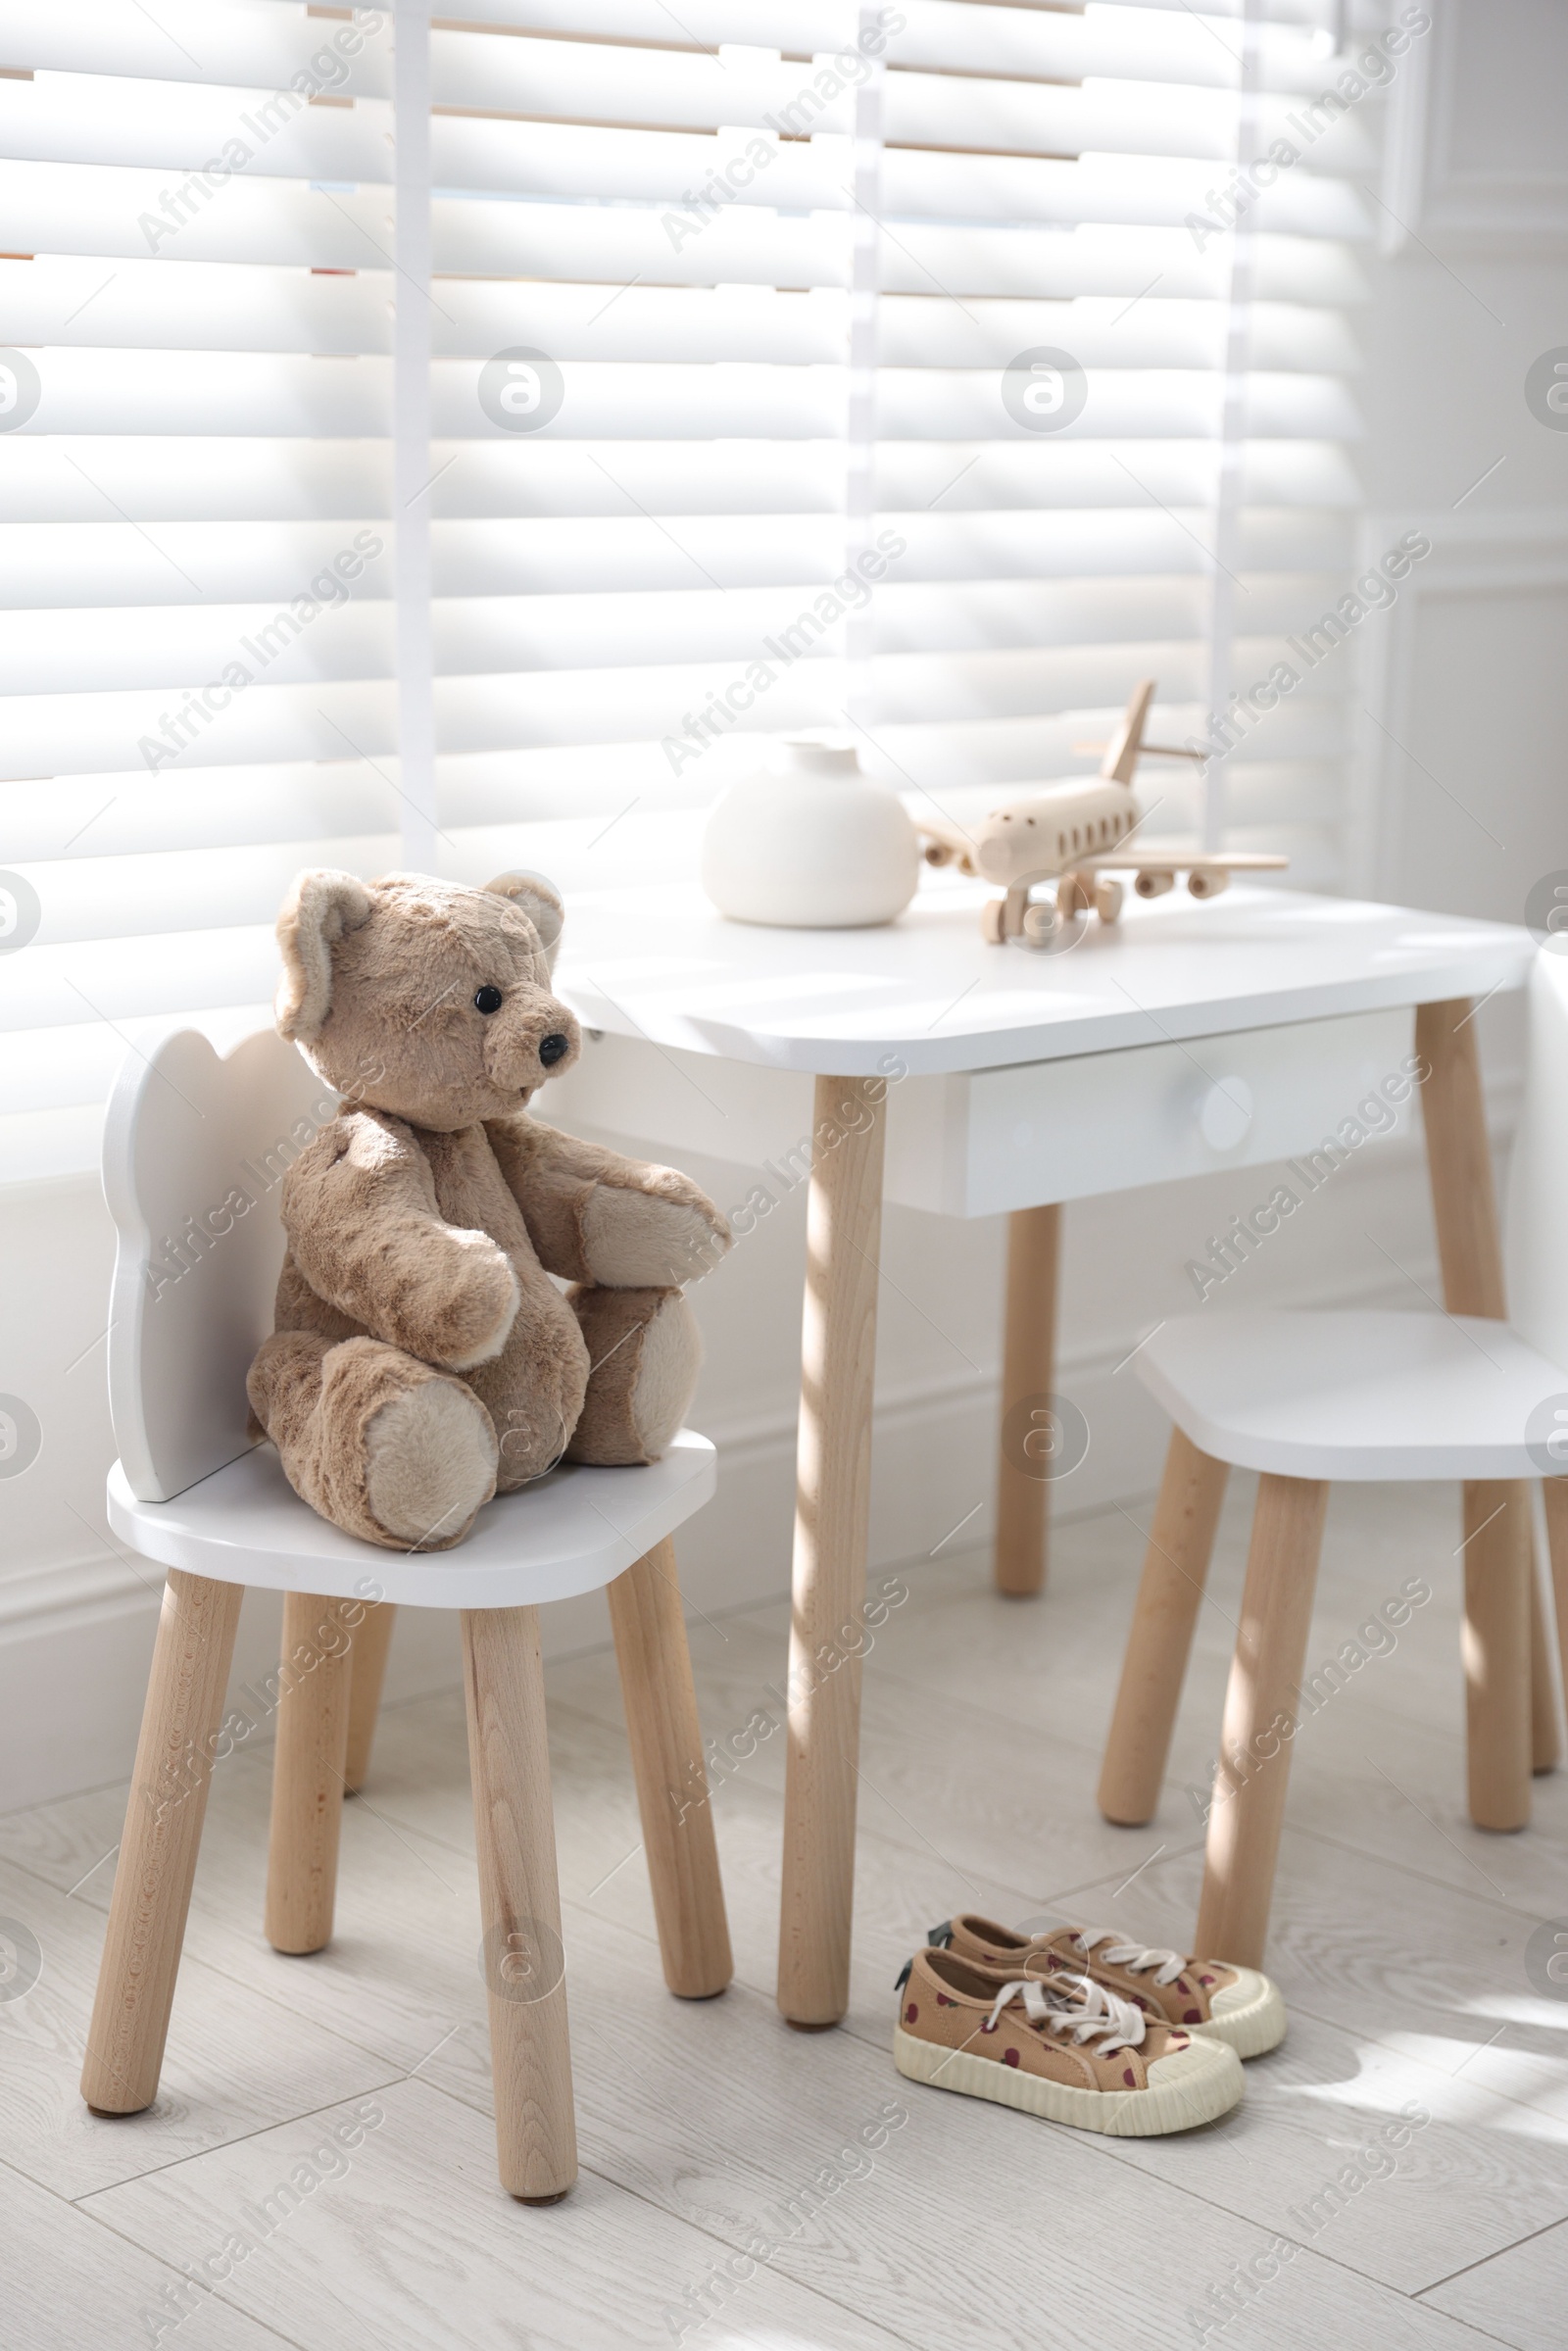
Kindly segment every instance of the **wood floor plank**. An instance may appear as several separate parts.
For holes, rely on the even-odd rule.
[[[319,2160],[337,2122],[364,2110],[362,2103],[274,2131],[93,2198],[88,2208],[165,2257],[197,2262],[244,2218],[278,2216],[224,2289],[240,2308],[311,2351],[586,2351],[620,2345],[665,2351],[678,2338],[665,2314],[691,2309],[688,2297],[705,2285],[714,2312],[734,2315],[734,2332],[710,2331],[707,2342],[821,2345],[825,2351],[898,2351],[897,2338],[776,2270],[739,2259],[740,2276],[712,2283],[730,2249],[589,2170],[564,2204],[532,2210],[506,2196],[495,2177],[493,2129],[478,2111],[415,2080],[374,2101],[381,2118],[338,2166]],[[327,2175],[292,2202],[279,2195],[302,2162]]]
[[[1284,2048],[1248,2068],[1248,2095],[1235,2129],[1214,2138],[1196,2165],[1182,2140],[1127,2142],[1118,2158],[1160,2180],[1193,2184],[1213,2201],[1348,2268],[1410,2295],[1432,2285],[1465,2262],[1483,2261],[1568,2214],[1568,2134],[1473,2081],[1469,2070],[1453,2075],[1414,2054],[1359,2043],[1334,2027],[1298,2011]]]
[[[1568,2226],[1558,2226],[1454,2278],[1427,2293],[1425,2303],[1463,2320],[1517,2351],[1560,2351],[1564,2338],[1564,2313],[1568,2306]]]
[[[153,2107],[135,2117],[106,2118],[88,2112],[78,2087],[104,1929],[103,1912],[62,1894],[10,1864],[0,1863],[0,1916],[20,1923],[37,1942],[42,1970],[28,1991],[0,2002],[0,2144],[8,2161],[41,2183],[71,2198],[145,2172],[385,2080],[388,2067],[348,2039],[289,2012],[286,1977],[279,1976],[271,1998],[257,1995],[188,1954],[181,1967],[161,2088]]]
[[[0,2325],[10,2351],[79,2351],[146,2345],[169,2340],[175,2326],[180,2351],[282,2351],[284,2339],[212,2292],[193,2287],[174,2262],[128,2242],[101,2221],[52,2194],[0,2162],[0,2240],[5,2246],[4,2279],[0,2294]]]
[[[1463,1741],[1358,1710],[1348,1688],[1303,1724],[1294,1743],[1287,1824],[1353,1847],[1375,1858],[1446,1883],[1459,1892],[1498,1898],[1545,1917],[1560,1912],[1568,1898],[1568,1773],[1547,1774],[1532,1782],[1533,1812],[1530,1827],[1517,1835],[1497,1835],[1475,1828],[1468,1815]]]

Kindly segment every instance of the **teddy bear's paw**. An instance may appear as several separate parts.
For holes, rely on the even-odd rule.
[[[433,1375],[396,1395],[376,1410],[366,1428],[365,1487],[368,1505],[376,1522],[398,1543],[420,1548],[447,1548],[466,1535],[478,1510],[495,1493],[499,1454],[494,1427],[483,1403],[461,1382]]]
[[[672,1187],[679,1186],[682,1197],[670,1197],[637,1189],[598,1184],[583,1205],[580,1222],[585,1261],[595,1284],[620,1288],[661,1287],[687,1283],[711,1270],[732,1244],[727,1223],[694,1185],[668,1171],[655,1171]]]
[[[664,1298],[644,1328],[638,1354],[637,1375],[629,1396],[631,1421],[643,1458],[660,1459],[681,1425],[695,1388],[702,1354],[698,1325],[679,1291]]]
[[[509,1257],[484,1232],[458,1230],[451,1233],[449,1252],[432,1252],[425,1281],[428,1297],[415,1298],[419,1330],[428,1332],[428,1343],[418,1350],[451,1371],[464,1372],[491,1361],[503,1351],[515,1320],[522,1293]]]
[[[585,1290],[574,1293],[571,1299],[589,1347],[592,1365],[585,1402],[569,1446],[568,1459],[605,1466],[636,1465],[659,1459],[679,1428],[694,1390],[702,1355],[697,1324],[679,1290]]]

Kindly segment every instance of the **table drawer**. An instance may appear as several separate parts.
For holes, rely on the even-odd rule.
[[[1269,1162],[1319,1147],[1371,1092],[1398,1081],[1412,1050],[1413,1012],[1403,1007],[966,1073],[906,1078],[890,1084],[885,1191],[890,1200],[965,1218],[1110,1192],[1221,1168]],[[803,1180],[810,1157],[812,1080],[805,1075],[607,1035],[587,1044],[579,1066],[548,1089],[540,1107],[553,1122],[603,1128],[679,1161],[683,1152],[707,1154],[760,1174],[774,1194]]]
[[[906,1081],[891,1088],[886,1194],[906,1204],[966,1218],[1101,1194],[1211,1171],[1269,1162],[1318,1149],[1374,1094],[1383,1106],[1360,1123],[1362,1132],[1413,1116],[1413,1013],[1402,1007],[1048,1061]]]

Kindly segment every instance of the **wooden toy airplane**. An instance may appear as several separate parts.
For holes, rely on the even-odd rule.
[[[1013,941],[1042,950],[1062,942],[1077,916],[1094,909],[1104,924],[1117,921],[1124,894],[1115,872],[1131,871],[1136,895],[1152,899],[1170,891],[1185,871],[1189,893],[1201,901],[1221,894],[1233,873],[1282,869],[1289,861],[1282,856],[1250,853],[1202,852],[1171,843],[1129,844],[1143,817],[1131,786],[1142,755],[1200,759],[1202,752],[1145,744],[1143,735],[1156,681],[1147,678],[1136,686],[1110,744],[1073,747],[1104,752],[1098,779],[1065,781],[994,805],[969,832],[945,814],[916,816],[927,863],[954,866],[1003,887],[1005,896],[989,902],[982,912],[982,933],[993,945]],[[1035,885],[1054,880],[1055,902],[1030,902]]]

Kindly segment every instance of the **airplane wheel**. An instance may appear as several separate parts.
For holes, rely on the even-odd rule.
[[[1123,888],[1120,882],[1111,877],[1101,877],[1096,884],[1096,908],[1102,924],[1113,924],[1118,920],[1123,902]]]
[[[1004,898],[988,901],[982,911],[981,924],[983,937],[988,944],[999,945],[1004,943],[1004,919],[1005,904]]]
[[[1066,933],[1070,918],[1063,915],[1058,907],[1047,902],[1029,906],[1022,919],[1022,936],[1029,946],[1036,949],[1048,949]]]

